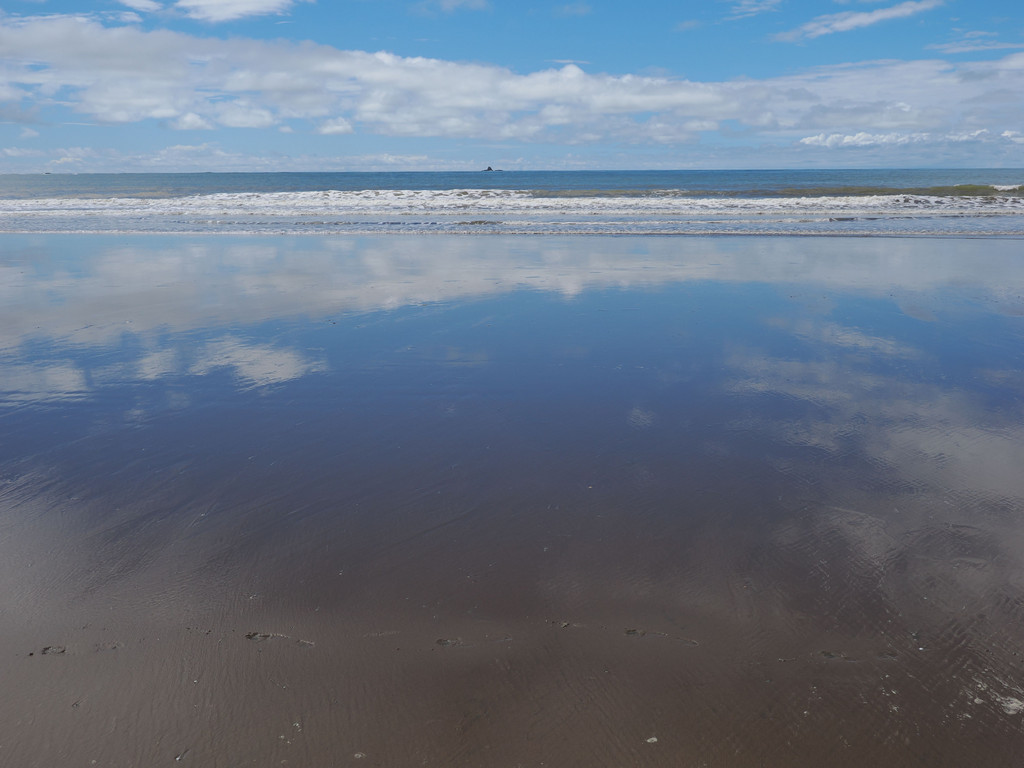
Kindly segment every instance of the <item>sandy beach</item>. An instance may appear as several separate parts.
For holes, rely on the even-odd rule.
[[[1021,416],[1024,273],[1014,240],[855,239],[86,237],[5,235],[0,331],[0,681],[0,764],[12,766],[837,766],[1019,767],[1024,745],[1024,436]]]

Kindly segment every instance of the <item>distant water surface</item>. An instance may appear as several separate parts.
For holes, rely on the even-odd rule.
[[[1015,768],[1024,752],[1024,274],[1019,241],[945,238],[355,237],[63,235],[0,236],[0,668],[3,759],[12,765],[568,765]]]

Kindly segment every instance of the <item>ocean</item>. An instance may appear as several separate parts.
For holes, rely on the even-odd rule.
[[[39,232],[302,234],[639,234],[1010,236],[1024,236],[1024,169],[957,170],[597,171],[499,171],[489,172],[105,174],[0,176],[0,232]]]

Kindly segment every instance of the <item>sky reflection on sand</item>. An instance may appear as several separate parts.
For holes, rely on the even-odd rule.
[[[705,239],[701,240],[590,238],[580,241],[552,238],[186,238],[8,237],[0,277],[0,349],[9,351],[9,392],[51,390],[58,396],[82,391],[81,370],[65,359],[33,372],[20,349],[25,343],[62,345],[79,350],[133,341],[140,359],[119,361],[136,367],[138,378],[151,379],[187,365],[167,344],[178,334],[199,333],[206,347],[186,363],[197,374],[219,366],[235,366],[241,382],[271,383],[318,370],[320,363],[301,352],[244,340],[229,329],[281,319],[313,321],[351,314],[495,298],[525,290],[552,293],[569,300],[584,291],[642,289],[701,282],[772,284],[794,289],[801,301],[825,301],[833,293],[892,298],[903,313],[928,318],[966,301],[981,302],[990,313],[1024,314],[1024,278],[1015,260],[1015,241],[883,240]],[[794,332],[832,334],[821,341],[849,347],[859,330],[835,326]],[[821,299],[805,293],[823,290]]]
[[[133,712],[146,688],[173,690],[178,668],[156,663],[138,637],[165,637],[161,652],[205,671],[224,722],[219,738],[253,759],[286,759],[280,744],[260,742],[266,718],[302,716],[307,762],[357,748],[399,765],[426,756],[451,765],[494,765],[492,745],[524,762],[554,755],[567,764],[606,752],[636,763],[671,766],[689,748],[711,765],[785,765],[961,764],[968,757],[1003,766],[1021,745],[1020,621],[1024,613],[1024,376],[1024,271],[1015,241],[922,240],[369,238],[365,239],[11,237],[0,265],[0,478],[0,573],[9,585],[0,609],[17,617],[11,650],[67,645],[67,690],[96,690],[92,668],[73,666],[73,653],[115,642],[135,650],[137,691],[75,716],[95,725],[115,710],[131,730],[118,742],[132,754],[159,756],[155,726]],[[38,670],[9,663],[5,673],[41,712],[50,694]],[[262,687],[265,673],[300,680],[284,714]],[[200,745],[185,714],[163,738],[211,758],[219,747]],[[545,724],[576,701],[577,727],[555,733]],[[53,748],[30,728],[24,754]],[[252,632],[268,636],[254,673]],[[170,711],[185,701],[180,692],[146,711]],[[636,753],[656,731],[660,753]],[[81,726],[56,714],[70,740]],[[105,635],[88,628],[101,610]]]

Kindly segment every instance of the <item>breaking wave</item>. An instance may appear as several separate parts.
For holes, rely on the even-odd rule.
[[[1024,196],[1019,185],[978,187],[963,185],[920,192],[839,190],[799,190],[800,194],[696,193],[680,190],[377,189],[196,194],[174,197],[48,197],[0,200],[0,230],[11,232],[325,233],[438,232],[648,234],[839,234],[1024,235]]]

